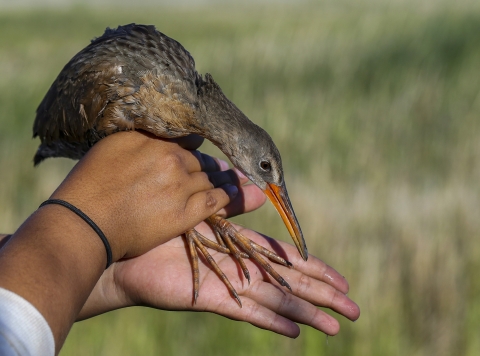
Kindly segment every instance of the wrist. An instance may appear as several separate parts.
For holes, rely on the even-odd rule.
[[[47,204],[42,206],[31,216],[35,219],[50,225],[45,227],[45,232],[40,241],[44,249],[58,247],[65,254],[69,255],[69,262],[73,259],[82,259],[87,257],[94,264],[96,269],[98,264],[102,264],[104,269],[107,262],[107,255],[104,244],[94,229],[78,215],[64,206],[57,204]]]
[[[21,296],[35,306],[40,313],[45,317],[51,328],[55,338],[57,349],[61,346],[74,320],[104,269],[106,258],[103,245],[90,227],[77,216],[61,206],[50,205],[41,208],[31,215],[0,251],[0,286]]]
[[[95,233],[97,240],[102,243],[106,264],[109,253],[111,257],[110,264],[124,257],[126,253],[128,244],[122,233],[117,231],[115,222],[117,217],[116,204],[107,202],[106,199],[97,199],[102,201],[102,204],[92,203],[93,199],[83,197],[81,198],[67,195],[57,191],[51,196],[50,200],[61,200],[67,202],[68,205],[73,206],[73,209],[64,206],[60,208],[65,210],[68,214],[77,215],[79,221]],[[79,216],[82,214],[91,222],[89,222]],[[75,209],[80,210],[80,214],[73,211]],[[95,226],[101,231],[96,231],[94,227]]]
[[[43,202],[40,206],[40,208],[47,205],[54,204],[62,206],[69,210],[78,216],[87,224],[92,228],[102,242],[105,248],[106,254],[107,263],[105,264],[107,269],[112,263],[112,252],[110,244],[102,230],[98,226],[95,222],[88,217],[85,213],[73,205],[63,200],[57,199],[50,199]]]

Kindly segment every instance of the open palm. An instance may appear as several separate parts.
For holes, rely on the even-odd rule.
[[[200,293],[196,304],[193,303],[193,281],[191,264],[184,240],[180,236],[138,257],[118,262],[108,269],[95,288],[86,305],[80,317],[84,318],[114,309],[136,305],[140,305],[169,310],[189,310],[213,312],[235,320],[245,321],[261,328],[267,329],[291,337],[299,336],[299,328],[296,322],[309,325],[330,335],[338,334],[339,328],[338,321],[315,306],[327,307],[352,320],[358,319],[359,307],[344,294],[348,291],[348,283],[339,273],[315,257],[310,255],[308,262],[302,260],[294,246],[265,237],[253,231],[236,226],[244,235],[257,243],[283,254],[295,267],[291,268],[273,264],[274,268],[285,278],[292,288],[293,294],[268,277],[263,270],[250,260],[245,260],[251,276],[250,285],[245,279],[236,261],[231,256],[213,251],[209,251],[239,294],[243,307],[240,307],[219,278],[205,263],[200,263]],[[207,237],[213,239],[213,234],[204,222],[196,228]]]

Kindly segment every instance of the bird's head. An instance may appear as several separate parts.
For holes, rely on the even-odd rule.
[[[289,198],[284,179],[281,157],[279,151],[268,133],[263,129],[252,123],[249,130],[248,134],[239,139],[238,146],[240,148],[239,154],[230,158],[236,167],[242,171],[249,179],[263,191],[275,207],[285,224],[300,254],[305,261],[308,257],[308,252],[299,223],[297,219]]]
[[[240,170],[256,185],[263,190],[275,207],[285,224],[300,254],[305,261],[309,257],[301,229],[291,204],[284,180],[281,157],[277,148],[272,139],[267,132],[249,120],[223,93],[218,85],[208,73],[198,92],[200,103],[200,109],[198,118],[201,128],[198,133],[207,138],[220,148],[229,158],[235,166]]]

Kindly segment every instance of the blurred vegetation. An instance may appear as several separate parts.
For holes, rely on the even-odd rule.
[[[12,232],[53,191],[74,163],[63,159],[48,160],[35,170],[31,161],[38,142],[30,138],[36,107],[64,64],[94,37],[102,34],[105,27],[133,22],[154,24],[161,31],[181,42],[193,55],[200,73],[211,72],[226,93],[247,115],[271,134],[282,154],[290,194],[311,251],[345,275],[350,282],[350,295],[360,306],[363,314],[355,324],[342,319],[340,335],[328,339],[313,329],[303,328],[299,339],[292,340],[214,315],[158,311],[140,308],[117,311],[75,325],[61,355],[116,355],[121,354],[164,355],[476,355],[480,346],[480,198],[480,4],[472,1],[352,1],[343,0],[287,4],[210,5],[137,7],[81,7],[3,9],[0,14],[0,167],[2,172],[0,218],[0,232]],[[273,208],[269,205],[236,221],[275,237],[288,240],[288,234]],[[218,154],[208,143],[204,150]]]

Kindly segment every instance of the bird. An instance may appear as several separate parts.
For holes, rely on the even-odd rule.
[[[210,73],[203,76],[196,71],[194,58],[180,43],[157,30],[153,25],[132,24],[106,29],[102,36],[95,38],[66,64],[37,108],[33,129],[33,137],[39,137],[41,141],[34,157],[34,166],[50,157],[82,158],[93,145],[104,137],[119,131],[143,130],[163,138],[175,138],[196,134],[208,139],[222,151],[237,168],[266,194],[282,218],[302,258],[307,261],[308,253],[303,234],[289,198],[285,183],[280,153],[269,134],[250,120],[235,104],[228,99]],[[199,293],[198,249],[218,275],[241,307],[241,300],[226,276],[208,252],[206,247],[230,254],[238,261],[246,278],[250,282],[249,273],[243,258],[251,258],[258,262],[279,284],[291,290],[290,286],[267,261],[265,257],[277,263],[291,267],[291,263],[271,251],[258,245],[241,234],[226,220],[215,214],[205,220],[214,230],[217,242],[206,238],[194,229],[188,230],[184,234],[192,263],[194,287],[192,303],[196,303]]]

